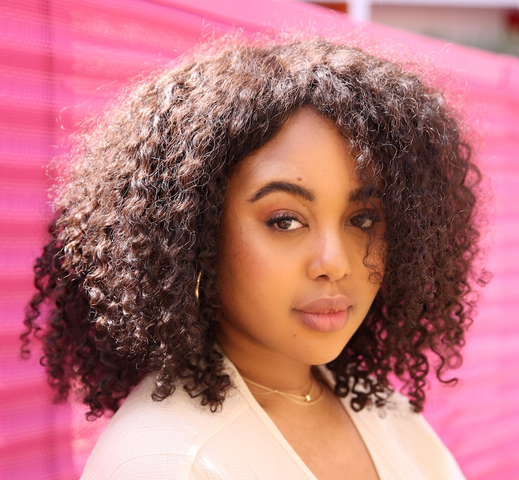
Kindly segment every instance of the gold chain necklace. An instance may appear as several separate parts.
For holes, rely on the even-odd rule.
[[[300,395],[292,394],[273,389],[270,388],[255,382],[247,378],[242,375],[242,378],[249,383],[255,386],[262,388],[268,391],[264,392],[250,392],[256,395],[260,395],[277,394],[295,403],[302,405],[313,405],[319,402],[323,398],[324,394],[324,389],[322,389],[320,394],[316,399],[312,400],[311,395],[315,384],[315,380],[312,375],[312,384],[310,390],[307,395]]]

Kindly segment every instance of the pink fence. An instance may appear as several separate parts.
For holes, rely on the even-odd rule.
[[[0,336],[0,479],[77,479],[83,464],[105,420],[87,424],[82,418],[83,409],[75,404],[54,406],[35,354],[30,361],[19,360],[19,340],[24,306],[32,293],[32,263],[45,239],[44,223],[50,216],[46,193],[51,184],[45,169],[51,159],[67,151],[66,139],[74,130],[75,124],[101,109],[127,79],[163,66],[207,35],[218,35],[238,26],[248,32],[296,27],[322,34],[345,34],[359,27],[346,17],[307,5],[266,0],[255,2],[229,0],[24,0],[0,6],[0,284],[1,331]],[[464,365],[458,372],[463,381],[454,389],[433,386],[426,415],[456,457],[469,480],[511,480],[519,478],[519,349],[519,294],[515,293],[519,285],[519,112],[519,62],[513,58],[480,52],[368,24],[361,29],[370,42],[406,44],[416,55],[440,67],[458,88],[463,86],[472,121],[482,130],[481,163],[491,181],[494,197],[489,239],[492,246],[488,261],[495,278],[485,290],[479,315],[469,337]],[[57,167],[49,168],[50,176],[57,175]]]

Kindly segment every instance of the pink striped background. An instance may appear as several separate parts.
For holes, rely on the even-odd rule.
[[[83,463],[106,420],[90,423],[83,420],[83,408],[76,404],[53,406],[36,355],[26,362],[19,360],[19,341],[24,306],[32,293],[32,262],[45,240],[44,223],[51,213],[47,203],[47,190],[51,184],[45,170],[51,159],[67,151],[66,139],[80,120],[101,109],[128,78],[164,65],[197,42],[203,35],[222,34],[234,26],[249,32],[300,27],[322,34],[351,32],[359,27],[346,17],[307,5],[267,0],[256,2],[229,0],[26,0],[0,4],[0,307],[1,314],[0,349],[0,479],[78,479]],[[494,197],[487,243],[492,249],[487,257],[495,278],[485,290],[479,314],[469,336],[464,365],[458,373],[462,380],[456,388],[432,387],[426,416],[454,454],[469,480],[511,480],[519,478],[519,314],[519,251],[519,61],[368,24],[360,29],[370,42],[406,44],[418,57],[441,67],[457,90],[463,88],[471,122],[482,131],[480,149],[482,165],[491,182]],[[48,169],[52,178],[60,169]]]

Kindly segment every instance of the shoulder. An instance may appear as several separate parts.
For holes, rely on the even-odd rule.
[[[111,420],[96,445],[85,467],[81,480],[101,479],[119,480],[130,479],[163,479],[167,478],[188,479],[195,459],[205,444],[216,436],[235,420],[248,406],[237,391],[233,391],[228,394],[221,411],[214,413],[207,407],[202,407],[198,399],[192,399],[180,385],[174,394],[162,401],[158,402],[152,400],[153,382],[152,377],[146,377],[134,390]]]
[[[384,464],[384,470],[389,472],[388,478],[401,478],[401,472],[406,470],[406,478],[423,479],[432,479],[441,478],[455,480],[463,480],[464,476],[452,455],[435,432],[422,415],[414,412],[405,396],[395,392],[390,397],[387,406],[381,410],[373,407],[364,409],[360,412],[353,412],[352,416],[369,448],[374,454],[379,462]]]

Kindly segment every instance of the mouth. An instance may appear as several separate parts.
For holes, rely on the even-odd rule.
[[[336,332],[342,330],[348,322],[352,304],[350,300],[344,296],[339,296],[335,297],[327,297],[314,300],[306,303],[293,309],[296,314],[304,325],[313,330],[319,332],[327,333]]]

